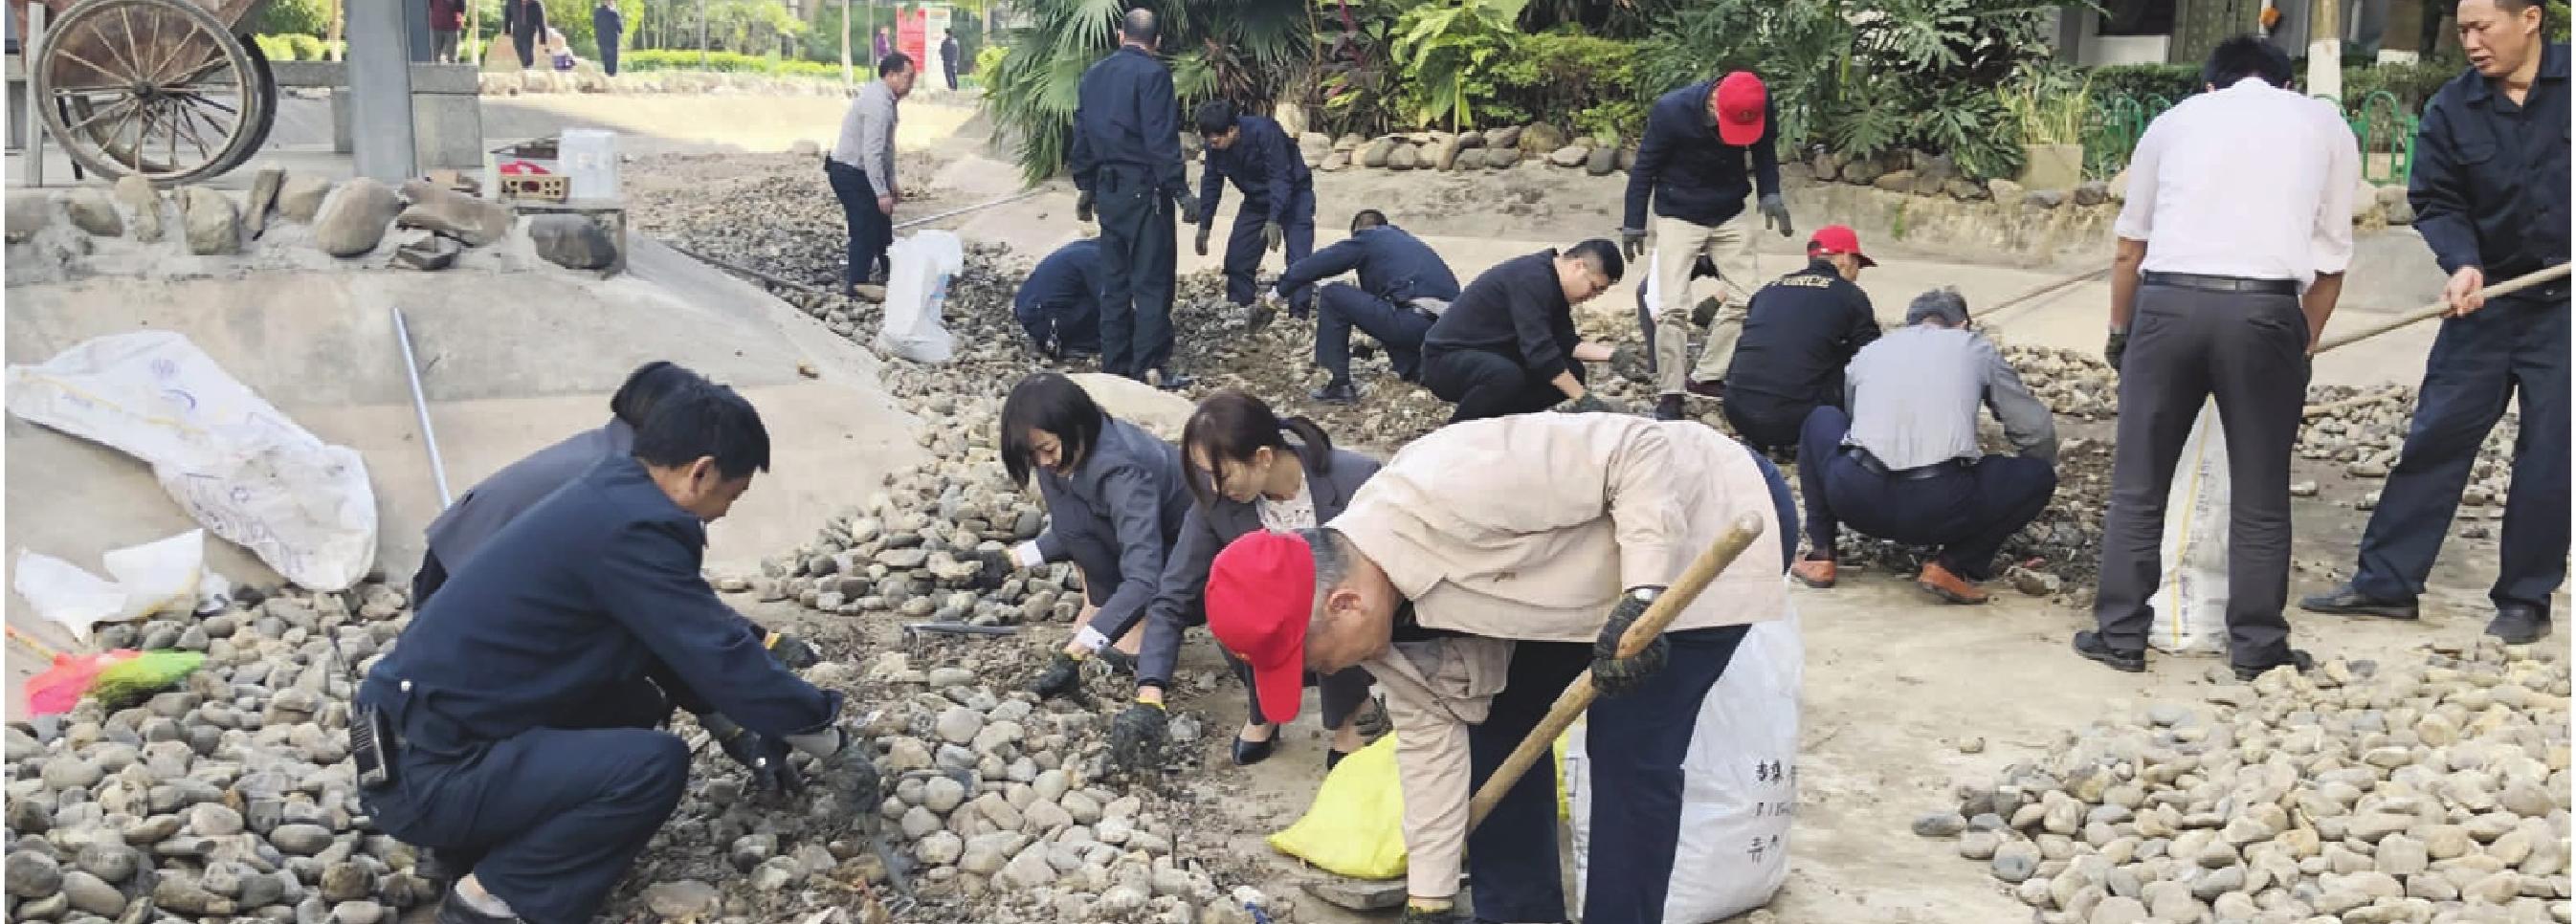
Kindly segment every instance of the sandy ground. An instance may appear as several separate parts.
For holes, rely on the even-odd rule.
[[[2157,658],[2146,676],[2115,674],[2071,655],[2065,642],[2090,616],[2044,599],[2008,595],[1983,608],[1938,607],[1894,575],[1860,574],[1835,591],[1797,591],[1808,656],[1790,881],[1770,907],[1780,921],[1978,923],[2024,919],[2029,911],[1945,843],[1911,837],[1906,822],[1943,804],[1951,787],[2039,754],[2057,737],[2161,699],[2194,699],[2219,660]],[[1502,258],[1613,231],[1620,178],[1584,178],[1538,169],[1469,177],[1349,173],[1318,176],[1320,244],[1335,239],[1352,208],[1377,206],[1434,241],[1464,278]],[[494,138],[556,124],[606,124],[631,131],[630,154],[779,152],[798,139],[829,140],[838,123],[840,100],[562,96],[495,101],[486,107]],[[2454,539],[2419,626],[2292,615],[2300,643],[2321,656],[2399,659],[2434,637],[2466,637],[2480,630],[2496,546]],[[1882,248],[1884,266],[1861,280],[1888,320],[1922,287],[1953,283],[1980,305],[2081,266],[2017,267],[1916,242]],[[1253,829],[1282,827],[1304,809],[1319,775],[1324,739],[1310,724],[1285,731],[1280,755],[1253,769],[1218,769],[1220,785],[1240,786]],[[2439,287],[2419,242],[2403,230],[2372,236],[2346,295],[2348,320],[2413,308]],[[940,136],[966,115],[923,106],[906,108],[903,143],[932,152],[940,206],[1016,190],[1016,171],[976,156],[973,143]],[[2295,593],[2320,589],[2348,564],[2364,516],[2345,505],[2368,484],[2328,474],[2323,498],[2299,501]],[[511,420],[524,405],[457,406],[438,420],[458,485],[547,439],[536,417],[479,430],[468,419]],[[864,497],[874,478],[848,477],[718,531],[717,554],[743,561],[794,543],[837,503]],[[1032,258],[1076,235],[1069,188],[1058,180],[1044,195],[945,223],[971,239],[1006,242]],[[2099,348],[2103,292],[2088,285],[2003,320],[2008,338],[2088,350]],[[2434,331],[2417,327],[2318,362],[2319,383],[2413,382]],[[21,424],[11,423],[10,528],[21,546],[51,526],[16,510],[25,498],[49,491],[34,474],[98,450],[54,448],[52,458],[22,454]],[[1229,685],[1194,698],[1207,724],[1212,766],[1242,713],[1240,693]],[[797,426],[841,428],[853,439],[886,439],[869,427],[904,427],[883,417],[845,418],[820,398],[798,406]],[[155,504],[159,492],[139,473],[115,496],[73,495],[72,503]],[[701,270],[671,270],[706,298],[752,300]],[[159,306],[84,324],[128,323],[176,309],[171,293],[137,293]],[[1763,240],[1763,272],[1792,268],[1792,242]],[[60,337],[23,341],[23,327],[8,345],[13,362],[48,353]],[[839,340],[817,327],[787,327],[799,350]],[[1200,671],[1217,669],[1213,648],[1193,644],[1184,663]],[[381,479],[418,475],[389,449]],[[756,618],[814,620],[814,613],[762,608]],[[1305,901],[1300,918],[1354,921]],[[883,467],[898,464],[909,439],[892,439],[894,457],[871,457]],[[1216,263],[1189,253],[1183,236],[1183,272]],[[566,431],[588,420],[568,411],[550,424]],[[1304,875],[1282,859],[1275,888]],[[1256,832],[1245,834],[1240,850],[1266,854]],[[400,399],[397,392],[352,401],[378,407]],[[1801,226],[1824,224],[1836,215],[1803,212]],[[324,427],[333,414],[313,410],[307,426]],[[1982,753],[1964,753],[1957,742],[1981,739]]]

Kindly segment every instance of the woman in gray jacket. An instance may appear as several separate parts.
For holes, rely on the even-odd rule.
[[[1154,595],[1190,505],[1177,449],[1138,427],[1108,415],[1081,387],[1059,373],[1041,372],[1023,379],[1006,398],[1001,413],[1001,456],[1009,476],[1024,487],[1034,479],[1050,515],[1046,532],[1012,550],[1012,561],[1023,568],[1070,560],[1080,570],[1090,611],[1079,622],[1076,634],[1031,689],[1044,698],[1072,694],[1079,689],[1079,662],[1104,651],[1116,658],[1114,643],[1128,633]]]

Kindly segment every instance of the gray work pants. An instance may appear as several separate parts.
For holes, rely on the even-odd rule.
[[[2238,666],[2269,666],[2289,659],[2289,626],[2284,617],[2291,538],[2289,475],[2309,373],[2307,324],[2296,296],[2213,291],[2142,284],[2120,378],[2120,405],[2112,497],[2106,520],[2096,615],[2103,641],[2123,650],[2143,650],[2151,622],[2149,603],[2162,571],[2159,547],[2169,489],[2183,445],[2205,401],[2214,396],[2224,429],[2231,482],[2228,612],[2231,659]]]

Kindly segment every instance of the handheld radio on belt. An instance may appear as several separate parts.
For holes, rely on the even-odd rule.
[[[361,789],[378,789],[392,782],[395,775],[389,757],[395,739],[386,716],[381,712],[358,703],[354,694],[362,679],[355,667],[340,649],[335,632],[327,634],[334,661],[338,663],[351,685],[349,736],[349,752],[357,770],[356,779]]]

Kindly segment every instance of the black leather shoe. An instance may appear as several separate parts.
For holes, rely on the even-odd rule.
[[[1360,398],[1353,383],[1346,381],[1336,381],[1314,390],[1310,394],[1311,399],[1320,403],[1346,405],[1356,403]]]
[[[2250,682],[2274,668],[2284,666],[2290,666],[2299,673],[2306,673],[2314,668],[2314,660],[2310,654],[2302,650],[2292,649],[2288,660],[2257,666],[2233,665],[2234,672],[2240,681]]]
[[[1232,760],[1238,766],[1248,766],[1265,760],[1275,752],[1277,741],[1276,729],[1272,738],[1257,742],[1247,741],[1239,737],[1234,740],[1232,750]]]
[[[1164,391],[1176,391],[1193,385],[1197,381],[1194,377],[1181,374],[1168,367],[1153,370],[1153,384]]]
[[[2319,613],[2375,617],[2400,620],[2415,620],[2419,618],[2418,605],[2413,601],[2396,601],[2377,599],[2364,594],[2347,582],[2327,592],[2303,597],[2299,603],[2303,610]]]
[[[1328,748],[1325,758],[1325,768],[1328,773],[1334,769],[1341,761],[1356,752],[1351,752]]]
[[[1687,414],[1684,405],[1684,398],[1680,395],[1668,394],[1662,396],[1658,401],[1655,408],[1655,418],[1661,421],[1678,421],[1686,419]]]
[[[2078,654],[2119,671],[2133,673],[2143,673],[2146,668],[2144,649],[2126,651],[2116,648],[2100,638],[2097,632],[2079,631],[2074,635],[2073,648]]]
[[[2530,644],[2551,635],[2552,627],[2550,616],[2537,608],[2526,605],[2514,604],[2499,607],[2498,613],[2485,630],[2487,634],[2495,637],[2507,644]]]
[[[456,891],[451,888],[440,901],[435,911],[435,924],[519,924],[520,918],[513,916],[498,916],[485,914],[467,905]]]

